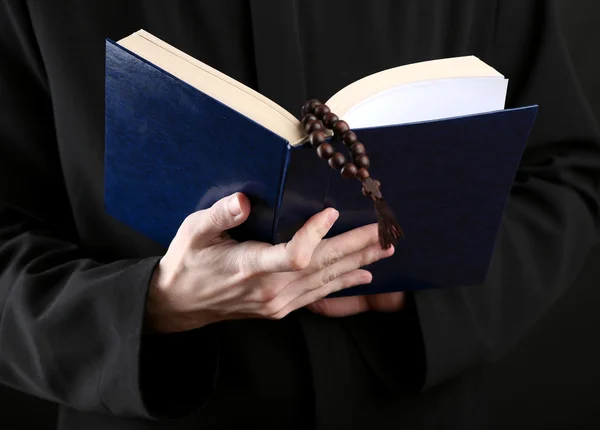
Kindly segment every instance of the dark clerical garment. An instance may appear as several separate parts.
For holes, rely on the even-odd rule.
[[[600,154],[598,135],[563,46],[552,3],[544,0],[224,0],[214,1],[68,0],[40,1],[6,0],[0,6],[0,384],[60,404],[59,429],[365,429],[485,428],[485,380],[480,369],[513,345],[570,286],[598,233]],[[146,296],[152,271],[166,250],[106,215],[103,206],[104,85],[105,38],[116,40],[142,28],[255,89],[295,113],[307,98],[325,99],[354,80],[386,68],[436,58],[475,54],[510,79],[507,107],[539,104],[539,113],[511,193],[486,281],[481,285],[409,293],[406,309],[392,313],[369,312],[344,318],[326,318],[302,308],[283,319],[225,322],[178,334],[153,334],[143,330]]]

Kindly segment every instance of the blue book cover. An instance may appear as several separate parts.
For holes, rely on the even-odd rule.
[[[114,42],[106,40],[105,166],[105,208],[110,215],[167,247],[184,218],[194,211],[209,207],[217,200],[236,191],[244,192],[253,204],[249,220],[230,233],[237,240],[258,240],[273,243],[289,240],[306,219],[329,205],[339,209],[340,216],[330,235],[377,221],[371,200],[361,196],[359,182],[345,180],[322,161],[308,145],[295,146],[270,130]],[[393,256],[368,267],[374,276],[371,284],[346,290],[335,295],[359,294],[476,284],[484,280],[511,187],[537,111],[537,106],[519,108],[408,124],[356,129],[356,134],[369,150],[369,157],[383,186],[383,193],[405,232]]]

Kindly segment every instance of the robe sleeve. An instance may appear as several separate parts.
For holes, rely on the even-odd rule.
[[[585,260],[598,238],[600,197],[600,141],[596,123],[577,82],[560,30],[553,1],[541,0],[499,0],[493,55],[484,59],[510,79],[507,107],[539,104],[539,112],[515,181],[498,235],[494,253],[486,280],[482,285],[420,291],[410,294],[409,307],[404,311],[390,315],[369,314],[350,318],[345,322],[368,363],[382,379],[391,384],[424,390],[444,382],[467,370],[498,358],[516,344],[573,283]]]
[[[24,2],[2,2],[0,6],[0,242],[0,382],[25,393],[80,410],[147,418],[179,416],[197,408],[211,392],[217,362],[218,342],[212,329],[172,335],[144,334],[143,329],[146,297],[151,275],[160,257],[98,262],[85,253],[79,245],[63,178],[53,123],[51,93]],[[189,336],[194,336],[195,348],[190,355]],[[178,353],[179,345],[187,345],[185,357]]]

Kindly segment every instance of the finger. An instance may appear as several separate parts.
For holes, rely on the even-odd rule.
[[[377,224],[370,224],[349,231],[331,238],[326,239],[321,242],[314,253],[313,260],[314,268],[321,269],[331,265],[345,257],[379,242],[378,235],[378,228]]]
[[[287,287],[280,293],[281,299],[285,302],[292,302],[295,298],[303,295],[313,290],[318,289],[340,277],[347,273],[373,263],[383,258],[387,258],[393,254],[394,250],[393,246],[386,250],[381,249],[378,243],[346,257],[330,266],[314,273],[308,275],[294,282]]]
[[[188,228],[188,232],[193,239],[195,245],[200,245],[213,239],[224,232],[243,223],[250,214],[250,202],[244,194],[240,193],[234,193],[234,194],[223,198],[214,203],[211,207],[194,213],[187,217],[185,222]]]
[[[257,249],[257,252],[249,252],[244,255],[246,259],[245,264],[249,269],[252,274],[297,271],[305,268],[310,264],[313,253],[323,238],[331,228],[339,216],[339,212],[332,208],[328,208],[311,217],[296,233],[289,242],[272,246],[264,246]]]
[[[310,290],[292,300],[282,309],[278,313],[273,316],[276,318],[280,318],[296,310],[314,303],[335,292],[345,289],[361,285],[369,284],[372,279],[371,273],[365,270],[357,269],[342,275],[334,279],[330,282],[318,288]]]
[[[308,309],[317,314],[330,317],[342,317],[354,315],[368,311],[370,307],[365,295],[356,295],[352,296],[327,298],[321,299],[306,306]]]
[[[385,293],[368,295],[365,299],[368,304],[370,309],[379,312],[396,312],[404,308],[405,304],[405,292],[392,292],[390,293]]]

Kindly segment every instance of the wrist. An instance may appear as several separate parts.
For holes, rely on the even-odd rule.
[[[205,326],[220,320],[209,311],[199,310],[193,310],[179,306],[180,300],[175,296],[178,289],[173,285],[177,277],[165,275],[166,271],[162,260],[155,268],[150,280],[146,302],[146,309],[144,321],[144,330],[148,332],[157,333],[170,333],[187,331]]]

